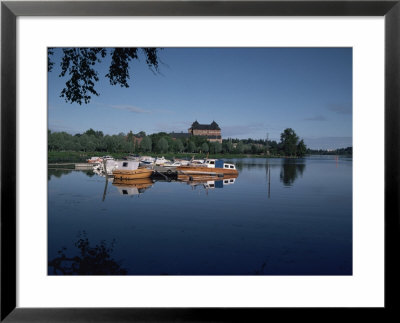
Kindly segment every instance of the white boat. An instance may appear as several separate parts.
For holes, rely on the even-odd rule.
[[[190,164],[190,161],[189,160],[181,159],[174,159],[174,162],[179,162],[181,166],[182,165],[185,166]]]
[[[105,160],[113,160],[115,159],[111,156],[103,156],[101,157],[92,157],[89,159],[87,159],[87,162],[89,163],[98,164],[96,163],[101,163]]]
[[[168,168],[169,167],[177,167],[182,165],[182,163],[178,161],[173,161],[175,162],[167,162],[163,164],[163,166]]]
[[[222,160],[216,159],[205,159],[205,162],[202,164],[196,164],[192,163],[187,166],[181,166],[177,167],[178,171],[184,174],[209,174],[213,173],[220,174],[239,174],[234,164],[230,163],[226,163]]]
[[[155,165],[160,166],[162,166],[166,163],[171,163],[171,161],[164,158],[164,156],[160,157],[162,158],[157,157],[157,159],[155,161]]]
[[[155,162],[155,158],[154,157],[146,156],[141,156],[140,158],[139,156],[139,161],[144,164],[153,164]]]
[[[113,170],[117,167],[118,163],[118,161],[114,160],[111,156],[111,159],[105,159],[105,162],[107,171],[107,175],[112,175]],[[104,163],[102,162],[98,164],[97,164],[93,167],[93,171],[96,173],[105,174],[104,165]]]
[[[205,160],[206,159],[193,159],[188,163],[191,164],[204,164]]]

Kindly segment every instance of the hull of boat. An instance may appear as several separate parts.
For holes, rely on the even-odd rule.
[[[190,175],[199,175],[204,174],[208,175],[215,174],[222,174],[237,175],[238,173],[239,172],[235,169],[217,168],[204,167],[188,166],[181,166],[176,168],[177,170],[183,174]]]
[[[114,179],[133,179],[148,178],[152,175],[154,171],[146,168],[139,168],[135,170],[115,170],[113,171]]]

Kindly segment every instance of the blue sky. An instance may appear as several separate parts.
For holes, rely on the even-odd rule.
[[[156,132],[186,132],[194,120],[206,124],[215,120],[222,128],[222,137],[265,139],[268,133],[270,139],[279,141],[280,133],[286,128],[293,128],[300,138],[304,139],[309,148],[331,149],[352,146],[352,48],[164,48],[158,55],[162,62],[159,73],[154,73],[146,66],[144,57],[131,63],[129,89],[110,85],[106,77],[109,59],[105,57],[98,67],[100,80],[95,87],[100,96],[93,96],[89,105],[69,104],[59,95],[67,79],[59,77],[59,48],[53,59],[56,63],[48,79],[48,117],[49,129],[53,131],[65,131],[73,134],[83,132],[90,128],[101,130],[106,134],[113,134],[144,131],[148,134]]]

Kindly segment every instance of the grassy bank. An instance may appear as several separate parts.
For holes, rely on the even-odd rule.
[[[109,155],[117,159],[120,159],[128,155],[130,153],[113,153],[105,152],[101,153],[95,152],[87,152],[65,151],[48,151],[48,163],[84,163],[88,159],[94,156],[102,156]],[[186,159],[190,159],[194,156],[195,160],[196,159],[206,158],[207,154],[186,153],[168,153],[162,154],[150,153],[140,154],[143,155],[155,157],[159,157],[163,156],[167,159],[179,158]],[[237,154],[211,154],[207,157],[212,158],[220,159],[241,158],[265,158],[266,155]],[[268,156],[272,158],[276,157],[279,158],[283,156]]]

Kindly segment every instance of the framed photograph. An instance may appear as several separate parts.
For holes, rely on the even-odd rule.
[[[393,314],[396,310],[394,291],[398,289],[399,213],[398,203],[399,141],[399,1],[103,1],[45,2],[3,1],[1,7],[1,136],[2,140],[1,255],[1,320],[6,322],[29,321],[244,321],[269,311],[287,311],[292,315],[310,315],[309,310],[324,310],[335,315],[344,315],[340,310],[363,309],[367,316]]]

